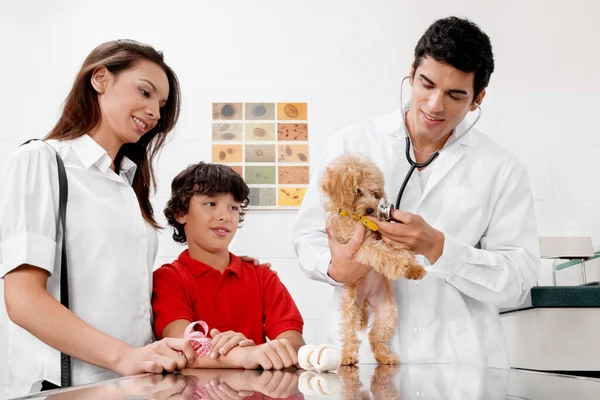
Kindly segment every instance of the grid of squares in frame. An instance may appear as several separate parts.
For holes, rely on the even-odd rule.
[[[309,183],[309,150],[308,108],[306,102],[214,102],[212,106],[212,162],[228,165],[243,177],[250,188],[250,208],[299,208]]]

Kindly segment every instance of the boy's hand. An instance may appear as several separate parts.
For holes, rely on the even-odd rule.
[[[225,355],[232,349],[237,346],[244,347],[255,345],[254,341],[246,338],[243,334],[231,331],[229,331],[222,333],[217,329],[213,329],[209,332],[212,338],[212,348],[210,356],[212,359],[216,359],[220,355]]]
[[[242,397],[249,396],[259,393],[269,398],[278,399],[282,399],[300,394],[298,381],[302,371],[285,371],[279,370],[271,371],[245,370],[239,371],[231,370],[235,373],[229,373],[223,374],[219,379],[210,381],[211,390],[207,390],[213,399],[234,399],[238,400]]]
[[[221,400],[232,399],[237,400],[248,397],[254,396],[255,393],[246,389],[242,390],[235,390],[226,383],[211,380],[210,383],[203,385],[206,391],[210,397],[210,399],[217,399]]]
[[[259,392],[269,398],[278,399],[283,399],[300,394],[298,382],[300,374],[299,371],[278,371],[263,371],[259,377],[253,381],[252,390],[256,392]]]
[[[297,357],[297,353],[287,339],[277,339],[261,345],[246,349],[240,361],[243,368],[248,369],[253,369],[262,368],[266,370],[273,369],[282,369],[297,366],[298,361]]]

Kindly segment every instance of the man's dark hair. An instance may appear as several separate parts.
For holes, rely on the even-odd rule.
[[[469,73],[474,71],[474,99],[488,86],[491,75],[494,70],[494,62],[492,48],[489,37],[475,24],[468,20],[455,17],[449,17],[436,21],[430,26],[417,43],[414,53],[414,69],[415,73],[423,58],[428,56],[439,62],[447,64],[461,71]]]
[[[190,166],[180,173],[173,179],[171,187],[172,194],[164,210],[165,215],[169,224],[174,228],[173,238],[176,242],[183,243],[187,243],[184,226],[177,221],[176,217],[184,215],[188,212],[189,202],[195,193],[210,196],[231,193],[235,201],[241,203],[240,214],[240,223],[244,221],[244,216],[247,210],[249,189],[242,177],[231,168],[224,165],[201,162]]]

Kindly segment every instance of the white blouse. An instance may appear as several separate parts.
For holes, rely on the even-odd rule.
[[[158,244],[156,230],[144,220],[135,194],[131,185],[137,166],[129,159],[124,159],[119,174],[110,169],[111,160],[106,151],[89,136],[85,135],[73,140],[61,141],[48,141],[60,154],[64,162],[68,180],[68,199],[66,223],[66,236],[71,310],[90,325],[135,347],[146,345],[154,339],[151,327],[151,277]],[[61,239],[56,233],[59,198],[57,167],[54,151],[42,142],[33,142],[19,148],[8,158],[0,174],[0,278],[22,264],[30,264],[46,270],[51,274],[46,287],[51,295],[59,300]],[[42,379],[60,385],[60,352],[46,345],[18,326],[9,321],[9,398],[40,390]],[[116,377],[114,372],[72,358],[72,379],[74,386]]]

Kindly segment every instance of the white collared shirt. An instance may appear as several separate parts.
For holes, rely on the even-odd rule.
[[[527,172],[521,163],[511,154],[482,133],[474,129],[442,153],[426,170],[427,184],[421,184],[419,173],[414,173],[408,183],[399,209],[421,215],[428,224],[444,233],[445,241],[442,256],[432,266],[421,254],[417,257],[427,269],[428,275],[420,281],[398,280],[392,282],[399,313],[396,332],[390,341],[391,348],[404,363],[452,362],[501,367],[508,367],[508,354],[497,308],[515,306],[522,303],[537,280],[541,264],[536,219]],[[326,165],[342,153],[361,153],[374,161],[384,174],[387,199],[393,203],[410,166],[405,157],[405,140],[400,109],[339,131],[328,143],[299,210],[292,237],[301,268],[307,277],[335,286],[335,302],[339,304],[342,287],[327,275],[330,259],[320,180]],[[360,362],[374,362],[366,335],[362,334]],[[339,316],[332,316],[334,320],[331,326],[329,340],[339,344]],[[457,135],[461,135],[470,124],[464,121],[454,130]]]
[[[130,160],[124,157],[119,174],[110,169],[111,160],[106,151],[87,134],[76,139],[61,141],[48,141],[60,154],[65,164],[68,181],[68,200],[66,222],[66,236],[71,310],[88,324],[135,347],[146,345],[153,340],[150,303],[152,270],[157,250],[157,233],[143,218],[138,201],[131,185],[137,166]],[[54,151],[42,142],[33,142],[17,149],[7,160],[0,175],[0,278],[21,264],[30,264],[46,270],[51,274],[47,284],[48,292],[59,300],[61,239],[56,233],[59,198],[57,167]],[[23,395],[36,390],[43,379],[60,385],[60,352],[46,345],[18,326],[9,321],[9,397]],[[74,385],[98,381],[118,376],[112,372],[72,358],[72,379]]]

